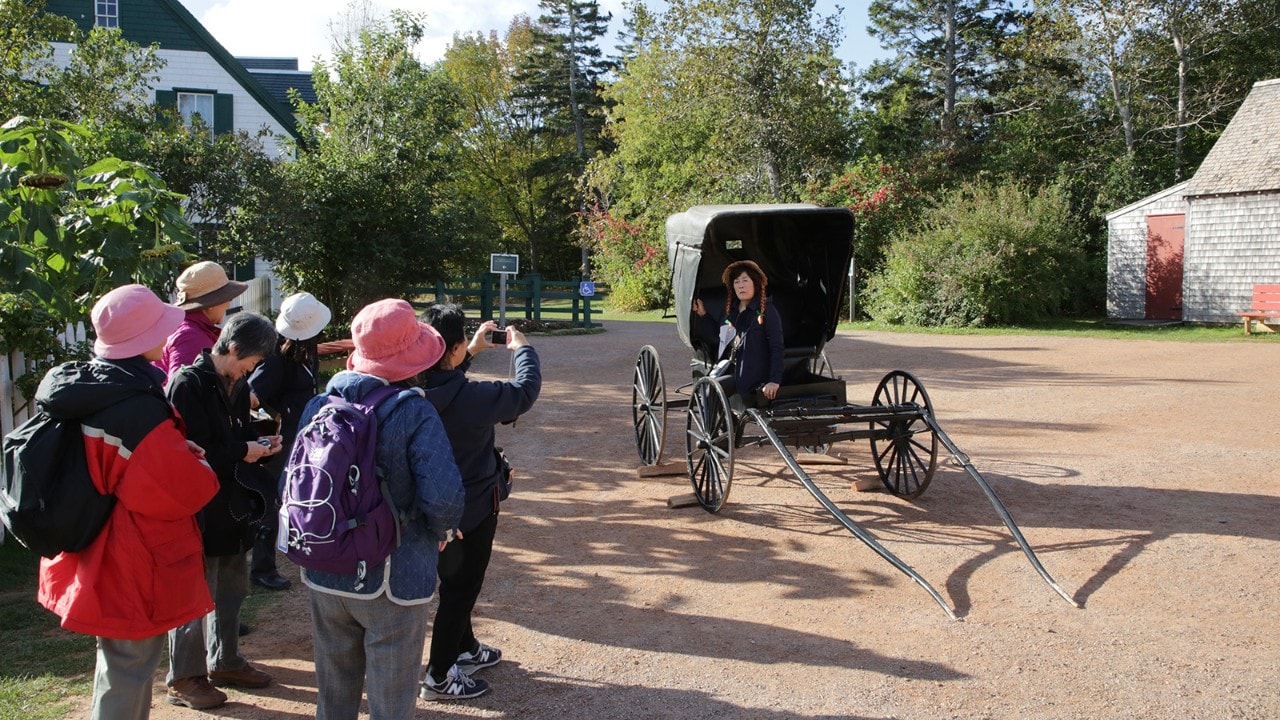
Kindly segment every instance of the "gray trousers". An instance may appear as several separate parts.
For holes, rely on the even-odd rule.
[[[382,595],[372,599],[349,598],[310,589],[317,688],[316,720],[354,720],[358,715],[362,692],[366,683],[370,720],[409,720],[415,713],[429,612],[429,604],[406,606],[395,604]]]
[[[162,655],[166,636],[162,634],[153,637],[134,641],[98,637],[92,704],[90,715],[91,720],[144,720],[150,716],[153,677]]]
[[[238,652],[240,611],[248,591],[248,562],[244,553],[234,555],[215,557],[205,556],[206,578],[215,606],[215,610],[204,617],[192,621],[169,632],[170,669],[167,678],[169,685],[179,679],[207,675],[209,671],[223,671],[240,669],[248,663]]]

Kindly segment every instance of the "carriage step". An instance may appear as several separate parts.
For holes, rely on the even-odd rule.
[[[641,478],[680,475],[685,475],[687,472],[687,466],[685,462],[669,462],[653,465],[643,465],[636,468],[636,476]]]
[[[696,495],[692,493],[679,495],[672,496],[667,499],[667,506],[670,508],[682,508],[700,505]]]

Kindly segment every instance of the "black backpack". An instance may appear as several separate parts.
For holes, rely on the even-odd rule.
[[[27,548],[45,557],[52,558],[63,552],[77,552],[89,545],[103,529],[115,505],[116,496],[99,494],[89,474],[81,422],[74,419],[57,418],[40,411],[3,439],[3,465],[0,470],[0,520],[9,533]]]

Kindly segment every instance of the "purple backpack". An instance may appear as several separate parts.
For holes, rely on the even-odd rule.
[[[377,419],[374,412],[379,404],[402,389],[390,386],[374,390],[356,404],[330,394],[309,423],[299,431],[286,466],[277,547],[297,566],[318,571],[357,576],[356,590],[362,589],[368,571],[386,559],[399,542],[400,522],[384,482],[377,477],[376,454]]]

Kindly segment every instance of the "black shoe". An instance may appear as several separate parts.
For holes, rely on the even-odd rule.
[[[274,572],[268,575],[256,576],[251,577],[252,582],[257,585],[267,589],[276,591],[285,590],[291,587],[291,581],[281,576],[278,572]]]
[[[238,628],[238,636],[243,636],[249,634],[251,630],[250,626],[243,622],[240,622]]]

